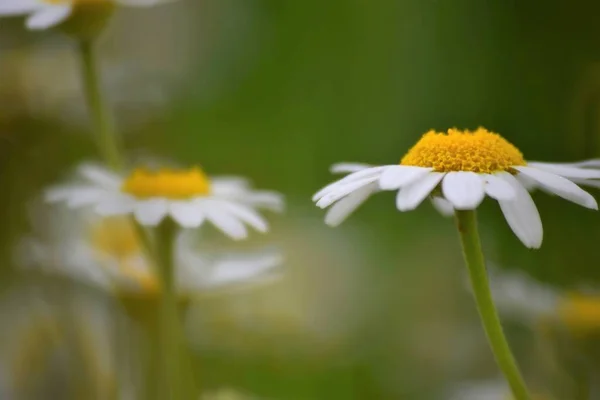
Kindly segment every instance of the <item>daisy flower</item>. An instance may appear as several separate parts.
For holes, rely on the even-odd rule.
[[[174,0],[2,0],[0,3],[0,16],[26,16],[26,25],[28,29],[35,30],[43,30],[57,25],[67,20],[78,6],[91,5],[105,5],[110,6],[114,5],[138,7],[148,7],[163,3],[169,2]]]
[[[572,333],[582,336],[600,331],[600,295],[594,291],[569,290],[565,291],[542,284],[519,272],[507,272],[493,271],[490,280],[493,296],[500,312],[507,317],[511,317],[530,325],[549,322],[565,327]]]
[[[262,208],[279,211],[283,208],[282,196],[276,192],[252,190],[245,179],[234,177],[216,177],[211,179],[198,167],[185,170],[162,169],[155,171],[144,169],[136,169],[125,178],[102,167],[85,164],[78,168],[79,182],[55,187],[48,190],[45,197],[48,202],[65,204],[72,209],[90,207],[101,216],[133,215],[140,224],[146,226],[157,226],[165,217],[170,217],[183,228],[199,228],[205,221],[209,221],[216,227],[235,240],[247,238],[246,224],[261,232],[266,232],[268,228],[267,222],[255,209]]]
[[[156,294],[160,289],[160,282],[152,263],[144,253],[144,249],[130,220],[123,217],[102,217],[89,211],[81,210],[74,215],[72,211],[63,209],[38,213],[45,215],[36,217],[34,225],[35,235],[25,238],[20,244],[17,255],[18,264],[31,269],[41,270],[45,272],[62,274],[115,293]],[[267,282],[278,276],[276,268],[282,264],[282,256],[277,250],[270,250],[242,253],[200,253],[195,244],[196,235],[190,232],[180,232],[175,247],[176,280],[179,294],[185,296],[230,288],[234,286]]]
[[[374,193],[384,189],[397,191],[396,206],[399,211],[409,211],[418,207],[426,197],[431,197],[435,205],[444,213],[450,213],[454,210],[475,210],[486,195],[497,200],[508,224],[519,239],[529,248],[540,248],[543,236],[542,223],[537,209],[528,191],[538,188],[590,209],[598,209],[596,200],[576,184],[600,185],[600,172],[597,159],[578,163],[559,163],[527,162],[517,148],[499,135],[480,127],[475,131],[449,129],[446,133],[431,131],[426,133],[402,159],[399,165],[372,166],[363,164],[337,164],[332,167],[333,173],[350,173],[343,178],[327,186],[314,195],[313,199],[320,208],[331,207],[325,218],[326,223],[333,226],[340,224],[344,219]]]

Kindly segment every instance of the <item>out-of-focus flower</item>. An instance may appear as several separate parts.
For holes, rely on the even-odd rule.
[[[46,192],[46,201],[64,203],[71,209],[90,207],[101,216],[111,216],[132,214],[139,223],[146,226],[157,226],[167,215],[184,228],[197,228],[207,220],[234,240],[247,238],[246,224],[261,232],[266,232],[268,228],[267,222],[255,209],[264,208],[279,211],[283,206],[282,196],[276,192],[252,190],[246,180],[241,178],[208,178],[200,168],[185,170],[162,169],[155,172],[144,169],[135,169],[128,177],[122,177],[100,166],[82,165],[78,170],[80,182],[54,187]]]
[[[67,20],[73,13],[77,7],[88,5],[105,5],[110,6],[114,4],[122,6],[143,7],[148,7],[163,3],[169,2],[174,0],[3,0],[0,3],[0,16],[27,16],[26,23],[27,28],[33,30],[43,30],[57,25]]]
[[[375,192],[382,190],[397,190],[396,206],[399,211],[409,211],[418,207],[427,196],[432,196],[435,205],[445,215],[455,210],[472,210],[478,207],[486,195],[498,201],[506,220],[517,237],[529,248],[540,248],[543,236],[542,223],[537,209],[527,189],[538,187],[584,207],[594,209],[598,208],[596,200],[573,182],[583,183],[600,178],[600,170],[588,169],[586,163],[559,164],[526,161],[518,149],[499,135],[480,128],[473,132],[449,129],[447,133],[427,132],[402,159],[399,165],[373,166],[361,164],[337,164],[332,167],[332,172],[345,172],[350,174],[327,186],[314,195],[313,199],[320,208],[332,206],[325,218],[326,223],[333,226],[340,224],[343,220]]]
[[[584,335],[600,331],[600,294],[577,291],[562,291],[539,283],[519,272],[500,272],[495,270],[491,275],[490,279],[491,287],[494,299],[504,317],[512,317],[527,324],[531,324],[552,322],[560,324],[567,328],[572,333],[578,335]]]
[[[145,253],[132,221],[123,217],[104,217],[82,210],[75,212],[63,209],[49,209],[35,206],[33,219],[34,235],[23,240],[19,245],[18,260],[21,265],[51,273],[63,274],[101,287],[115,293],[156,294],[160,289],[160,284],[153,265]],[[187,297],[210,291],[269,281],[277,276],[276,268],[282,264],[282,256],[275,250],[241,253],[200,253],[193,232],[181,232],[178,237],[175,250],[177,284],[181,295]]]
[[[136,379],[134,370],[130,369],[135,346],[127,346],[125,351],[117,352],[117,342],[126,337],[120,337],[116,327],[124,322],[122,315],[116,313],[116,309],[101,299],[79,292],[53,290],[48,287],[19,286],[3,294],[0,300],[0,331],[3,339],[0,344],[0,367],[2,374],[2,399],[59,398],[68,398],[77,392],[77,398],[109,399],[118,397],[126,399],[135,398]],[[135,331],[130,329],[128,337],[133,338]]]
[[[495,267],[490,270],[490,284],[493,297],[499,310],[504,316],[512,318],[528,324],[534,323],[541,318],[546,318],[555,314],[560,300],[560,295],[555,289],[548,287],[536,282],[530,277],[519,271],[501,271]]]

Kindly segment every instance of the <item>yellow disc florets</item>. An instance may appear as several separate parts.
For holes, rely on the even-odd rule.
[[[402,159],[399,164],[432,168],[437,172],[468,171],[479,173],[490,173],[500,171],[512,171],[511,167],[526,165],[522,153],[513,145],[497,134],[479,127],[476,131],[449,129],[447,133],[429,131],[416,143]]]
[[[103,220],[97,224],[93,225],[90,234],[90,242],[97,255],[98,259],[102,265],[118,268],[120,274],[125,278],[135,282],[144,293],[153,293],[157,292],[159,285],[155,275],[152,272],[152,268],[144,268],[139,265],[139,259],[143,253],[143,249],[134,227],[129,220],[119,217],[110,217]]]
[[[154,172],[149,171],[145,169],[136,169],[123,183],[122,190],[139,198],[144,198],[159,197],[173,199],[187,199],[192,197],[208,195],[210,192],[210,182],[208,178],[202,170],[198,168],[193,168],[189,170],[171,170],[165,169]]]
[[[572,293],[563,298],[559,304],[558,311],[559,317],[566,326],[573,331],[578,333],[597,332],[600,328],[600,297],[598,296]]]

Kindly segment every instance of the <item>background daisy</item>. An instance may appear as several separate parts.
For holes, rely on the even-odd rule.
[[[166,169],[155,172],[144,169],[136,169],[127,177],[122,177],[100,166],[86,164],[78,167],[79,182],[53,187],[47,191],[45,197],[48,202],[64,203],[70,208],[89,207],[101,216],[111,216],[132,214],[139,223],[146,226],[157,226],[167,215],[183,228],[196,228],[208,221],[233,239],[244,239],[247,235],[246,224],[261,232],[266,232],[268,228],[266,220],[256,211],[257,207],[280,211],[283,206],[282,196],[276,192],[251,190],[246,179],[234,177],[209,178],[198,167],[187,170],[172,170]]]

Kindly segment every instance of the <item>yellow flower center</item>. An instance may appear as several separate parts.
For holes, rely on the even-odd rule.
[[[558,314],[561,321],[574,332],[579,333],[585,333],[595,331],[600,329],[600,296],[596,296],[573,293],[566,296],[559,305],[558,310]]]
[[[210,194],[210,181],[203,171],[199,168],[193,168],[189,170],[172,170],[164,169],[154,172],[143,169],[136,169],[125,181],[122,187],[123,191],[139,198],[161,197],[171,199],[185,199],[197,196],[204,196]]]
[[[513,172],[511,167],[526,165],[522,153],[513,145],[496,133],[490,132],[483,128],[479,128],[475,131],[449,129],[446,133],[431,131],[427,132],[409,151],[401,160],[400,165],[406,165],[432,168],[437,172],[468,171],[479,173],[491,173],[499,171]]]
[[[143,256],[143,251],[136,232],[130,221],[118,217],[104,218],[100,223],[92,228],[91,235],[91,242],[93,247],[97,252],[102,261],[116,261],[119,272],[122,276],[135,282],[141,291],[145,293],[157,293],[159,290],[159,284],[149,265],[145,268],[140,268],[140,265],[136,265],[136,260]]]

